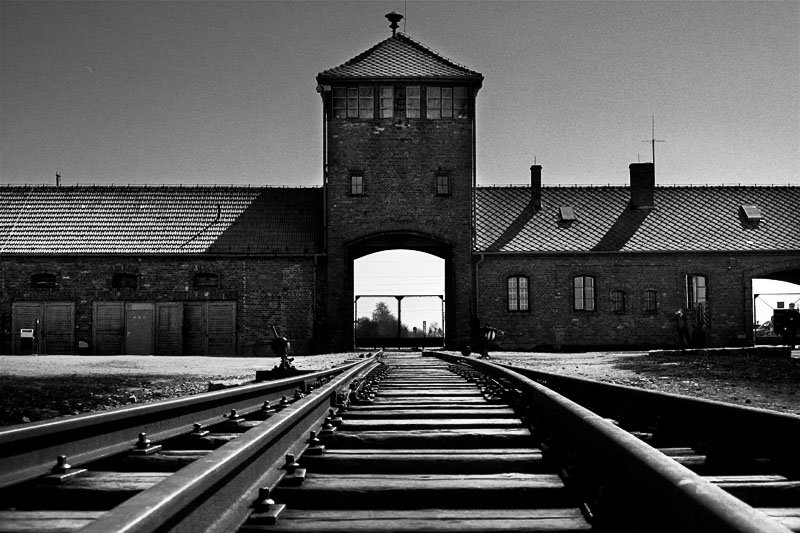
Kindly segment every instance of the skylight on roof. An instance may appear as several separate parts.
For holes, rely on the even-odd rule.
[[[569,222],[576,221],[577,219],[576,215],[572,206],[560,206],[559,209],[560,220],[565,222]]]
[[[761,210],[757,206],[753,205],[744,205],[744,204],[740,206],[743,213],[748,222],[752,222],[753,223],[761,221],[763,217]]]

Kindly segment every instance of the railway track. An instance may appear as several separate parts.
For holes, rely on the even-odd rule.
[[[304,380],[277,384],[248,400],[248,405],[220,420],[219,403],[207,408],[207,422],[188,431],[185,412],[181,424],[167,424],[183,410],[176,406],[160,415],[149,413],[148,434],[136,444],[127,439],[124,451],[110,445],[75,463],[80,468],[51,468],[57,444],[43,445],[50,438],[42,427],[29,438],[44,450],[36,467],[16,468],[7,451],[23,447],[6,432],[0,433],[0,480],[7,488],[0,493],[0,532],[27,531],[143,532],[148,531],[238,531],[242,533],[290,531],[698,531],[775,532],[800,531],[800,469],[795,442],[800,432],[800,417],[656,393],[502,366],[479,360],[446,355],[391,354],[380,360],[371,359],[325,374],[304,376]],[[297,399],[277,412],[274,400],[298,389]],[[75,444],[63,435],[59,446],[85,447],[87,439]],[[152,431],[166,425],[180,426],[182,430]],[[264,394],[273,400],[263,409]]]

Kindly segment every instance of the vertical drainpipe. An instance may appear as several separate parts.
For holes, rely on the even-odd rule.
[[[485,254],[481,253],[479,261],[475,265],[475,318],[480,321],[480,312],[479,307],[480,303],[480,292],[479,287],[480,283],[479,278],[479,265],[483,262],[485,258]]]

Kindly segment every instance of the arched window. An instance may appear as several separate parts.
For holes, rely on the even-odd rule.
[[[58,289],[58,277],[56,274],[48,273],[36,273],[31,276],[31,288],[36,289]]]
[[[195,273],[193,281],[193,286],[196,288],[214,288],[219,286],[219,275],[212,273]]]
[[[644,311],[647,313],[656,313],[658,308],[658,291],[650,289],[645,291],[644,296]]]
[[[112,288],[127,288],[134,289],[138,288],[138,277],[136,274],[128,273],[123,273],[119,272],[113,274],[112,279]]]
[[[573,310],[595,311],[595,281],[593,276],[575,276],[573,282]]]
[[[615,290],[611,292],[612,311],[617,314],[622,314],[626,312],[626,293],[621,290]]]
[[[508,307],[508,311],[529,311],[529,301],[528,278],[524,276],[513,276],[508,278],[507,283]]]

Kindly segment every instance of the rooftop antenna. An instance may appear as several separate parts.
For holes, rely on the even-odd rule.
[[[654,114],[652,117],[652,135],[650,140],[641,141],[647,143],[651,143],[652,147],[652,162],[655,169],[655,143],[660,142],[667,142],[664,140],[659,140],[655,139]]]
[[[56,186],[59,187],[60,185],[60,181],[61,177],[60,173],[57,172],[55,176],[56,180]]]
[[[404,35],[406,32],[407,12],[407,0],[404,0],[404,9],[403,30]]]
[[[395,36],[397,28],[399,27],[398,22],[404,18],[404,15],[394,12],[389,13],[384,16],[390,21],[390,27],[392,31],[392,35]]]

